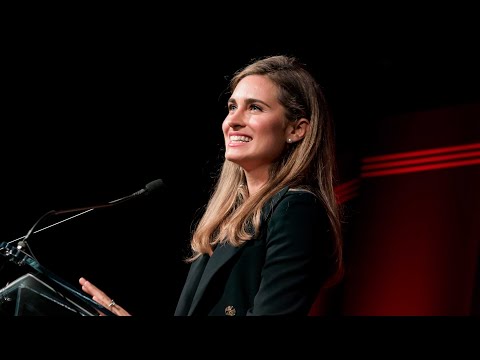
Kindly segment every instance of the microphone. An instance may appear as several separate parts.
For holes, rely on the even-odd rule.
[[[39,232],[56,225],[96,209],[111,207],[135,198],[147,196],[165,187],[163,180],[157,178],[156,180],[149,182],[144,188],[129,195],[109,202],[104,204],[100,204],[91,206],[60,210],[51,210],[41,216],[34,224],[27,233],[28,234],[8,242],[7,245],[14,242],[19,241],[16,248],[20,250],[24,247],[28,245],[26,241],[31,235]],[[58,215],[72,213],[75,212],[80,212],[80,213],[57,222],[41,229],[35,230],[38,225],[46,218],[52,215]]]

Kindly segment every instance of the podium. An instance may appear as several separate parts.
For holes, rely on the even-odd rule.
[[[0,290],[0,316],[99,316],[101,311],[102,315],[110,316],[115,315],[106,308],[92,300],[91,298],[78,291],[64,280],[38,263],[38,261],[26,253],[3,241],[0,245],[0,254],[6,257],[17,265],[21,267],[25,266],[29,271],[15,279]]]
[[[15,280],[3,289],[0,289],[0,316],[7,316],[93,316],[97,315],[93,309],[86,304],[82,304],[67,297],[60,291],[56,289],[32,273],[28,273]]]

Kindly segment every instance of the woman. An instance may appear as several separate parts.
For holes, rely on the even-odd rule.
[[[225,159],[213,193],[191,239],[190,269],[175,311],[176,316],[217,315],[230,316],[253,315],[307,315],[320,289],[336,283],[342,274],[342,245],[340,213],[334,192],[335,153],[333,127],[324,96],[314,78],[296,58],[284,56],[272,56],[257,60],[235,73],[230,83],[231,96],[228,101],[228,113],[222,125],[225,142]],[[87,280],[80,278],[82,289],[117,315],[130,314]]]

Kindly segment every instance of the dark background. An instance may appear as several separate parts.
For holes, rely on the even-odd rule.
[[[404,27],[386,33],[384,26],[361,32],[358,26],[314,28],[296,34],[271,27],[263,36],[229,30],[222,26],[199,34],[197,26],[156,27],[158,23],[125,22],[123,27],[98,26],[93,29],[87,24],[69,27],[67,17],[59,27],[48,23],[25,30],[20,26],[9,30],[4,49],[2,157],[3,217],[0,241],[10,241],[24,235],[41,215],[48,211],[100,204],[125,196],[142,188],[150,181],[160,178],[167,184],[165,191],[108,209],[99,209],[32,236],[29,242],[33,253],[42,264],[76,286],[79,276],[86,276],[134,314],[172,315],[187,269],[181,258],[187,253],[190,230],[208,197],[211,184],[223,154],[221,123],[226,113],[223,92],[232,73],[255,57],[276,54],[295,55],[307,64],[322,85],[336,122],[339,160],[344,164],[370,154],[372,135],[386,117],[458,104],[478,103],[480,79],[477,30],[472,27],[454,31],[449,26],[406,32]],[[16,268],[4,261],[0,275],[3,284],[15,278]],[[341,166],[340,179],[348,180],[355,167]],[[162,297],[162,307],[150,307],[145,299]],[[61,219],[49,218],[39,228]],[[473,131],[469,142],[479,141]]]

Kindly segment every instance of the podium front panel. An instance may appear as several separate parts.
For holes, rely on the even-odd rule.
[[[27,273],[0,290],[0,316],[95,316],[99,314],[85,304],[74,301],[53,286],[42,280],[37,276]]]

